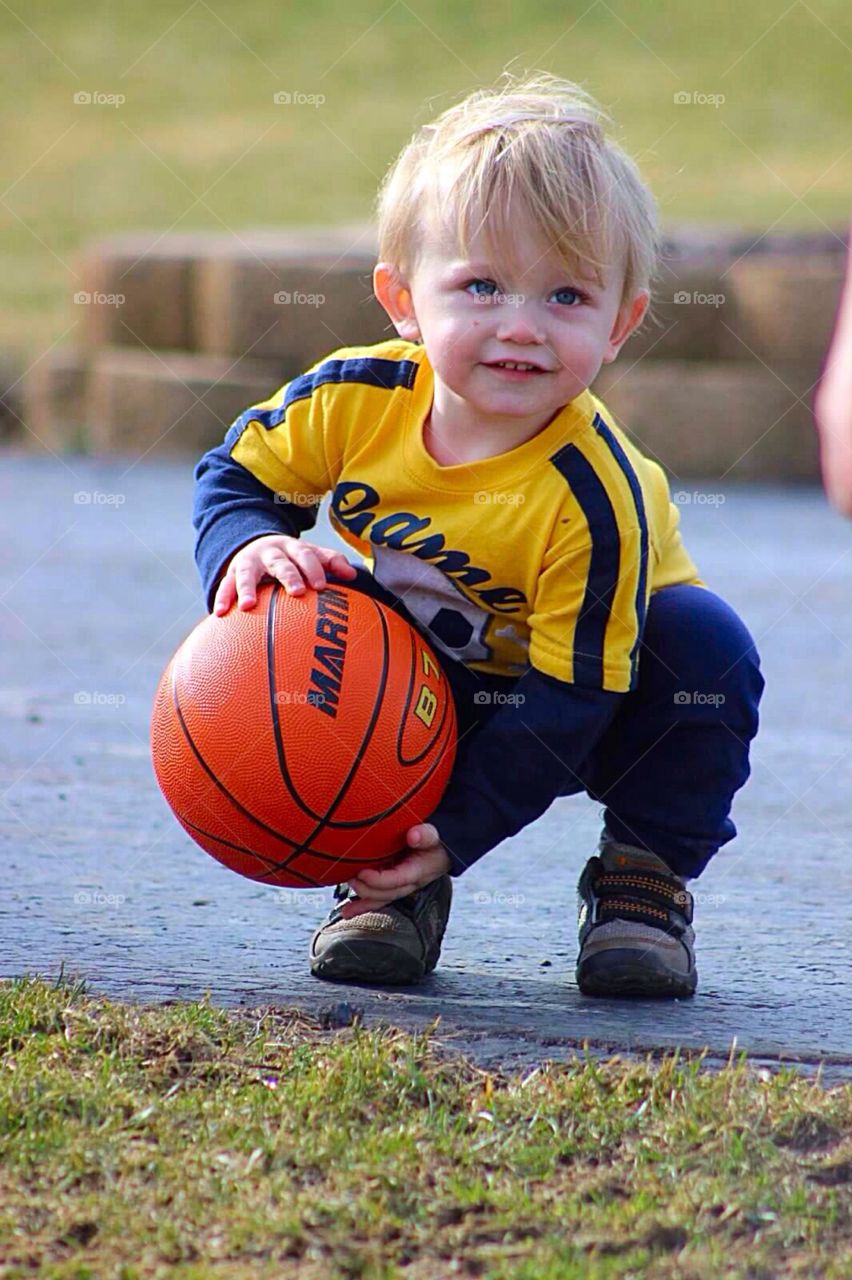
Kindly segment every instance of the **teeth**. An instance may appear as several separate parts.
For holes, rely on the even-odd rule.
[[[498,367],[510,369],[527,370],[535,371],[536,367],[530,364],[504,361],[498,363]]]

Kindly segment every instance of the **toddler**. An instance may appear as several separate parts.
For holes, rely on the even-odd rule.
[[[195,467],[195,555],[209,610],[255,607],[258,582],[273,579],[295,594],[341,582],[376,596],[420,629],[442,660],[458,711],[459,747],[450,783],[438,809],[408,831],[404,856],[392,869],[368,870],[336,889],[333,907],[311,941],[310,970],[320,978],[362,982],[414,983],[435,968],[449,917],[453,878],[544,813],[556,797],[583,791],[605,807],[601,842],[580,875],[578,985],[586,995],[683,997],[697,989],[691,895],[685,886],[736,833],[730,814],[733,795],[746,782],[763,681],[753,640],[735,611],[705,584],[682,541],[664,470],[643,455],[590,386],[646,317],[659,248],[655,205],[633,162],[607,134],[607,118],[588,93],[571,82],[543,73],[472,94],[417,131],[388,172],[378,197],[379,256],[373,287],[397,334],[385,342],[336,349],[263,402],[246,410]],[[330,521],[360,563],[305,540],[324,494],[330,493]]]

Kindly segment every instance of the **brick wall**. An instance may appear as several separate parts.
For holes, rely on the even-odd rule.
[[[336,347],[381,341],[395,332],[372,294],[371,277],[377,248],[369,225],[223,236],[212,234],[122,235],[94,244],[82,256],[81,287],[72,304],[79,340],[74,347],[58,348],[37,363],[25,381],[23,444],[62,453],[81,449],[100,454],[195,457],[221,440],[235,416]],[[838,303],[845,261],[842,236],[763,237],[680,231],[669,236],[655,293],[655,319],[629,340],[615,364],[603,368],[594,388],[638,443],[677,477],[816,481],[820,471],[810,408]]]

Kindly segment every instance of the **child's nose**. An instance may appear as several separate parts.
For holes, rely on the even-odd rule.
[[[501,307],[495,336],[502,341],[513,341],[519,343],[544,343],[545,335],[531,305],[520,302],[510,302]]]

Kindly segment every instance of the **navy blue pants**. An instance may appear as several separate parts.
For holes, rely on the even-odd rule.
[[[605,826],[614,839],[653,851],[684,879],[698,877],[717,850],[737,834],[730,815],[733,798],[749,777],[749,746],[758,729],[758,706],[765,683],[753,639],[734,609],[706,588],[678,584],[651,594],[641,646],[637,689],[625,695],[615,717],[561,794],[584,792],[605,806]],[[517,681],[504,677],[484,675],[446,657],[436,649],[454,694],[461,734],[481,728],[499,704],[475,702],[474,692],[511,692]],[[381,600],[417,627],[403,603],[361,568],[356,582],[328,576]]]

